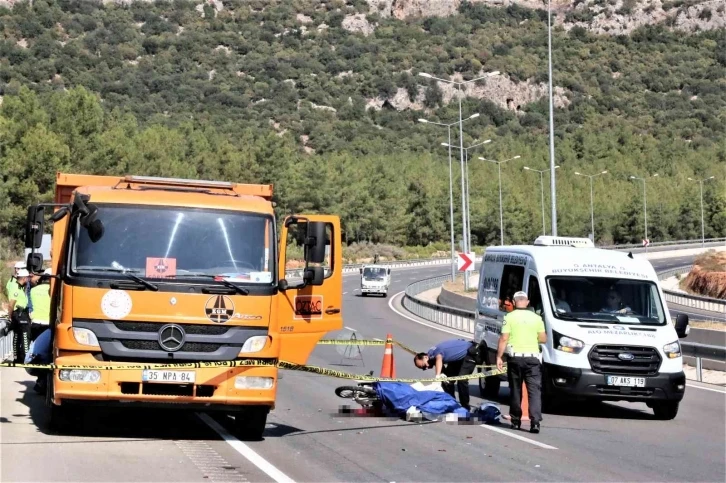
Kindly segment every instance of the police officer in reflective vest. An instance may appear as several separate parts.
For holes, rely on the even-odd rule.
[[[515,309],[504,317],[497,353],[497,367],[501,370],[503,366],[503,356],[506,348],[507,352],[507,372],[510,391],[510,411],[512,428],[519,429],[521,425],[522,410],[521,405],[521,387],[524,380],[528,392],[529,414],[531,424],[530,432],[538,434],[540,430],[541,412],[541,394],[542,380],[540,344],[546,342],[547,338],[543,319],[533,311],[527,310],[529,302],[527,294],[519,290],[513,295]]]

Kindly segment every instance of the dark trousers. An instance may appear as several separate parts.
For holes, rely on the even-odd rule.
[[[442,372],[445,376],[450,377],[472,374],[477,363],[469,352],[462,360],[447,363]],[[456,387],[459,393],[459,401],[462,406],[468,410],[470,401],[469,390],[469,380],[456,381]],[[442,382],[442,389],[453,397],[455,397],[455,389],[454,382]]]
[[[522,416],[521,400],[522,396],[522,382],[525,382],[528,394],[529,414],[530,422],[534,423],[542,421],[541,408],[542,368],[540,361],[536,358],[530,357],[525,358],[521,357],[509,357],[507,361],[507,371],[510,393],[510,414],[513,420],[520,421]]]

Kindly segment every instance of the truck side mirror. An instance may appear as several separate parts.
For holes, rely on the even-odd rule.
[[[359,272],[362,276],[363,272],[363,268],[361,268],[363,267],[359,268]]]
[[[303,280],[307,285],[318,286],[323,285],[324,280],[325,276],[325,271],[324,267],[316,266],[314,267],[309,267],[304,270]]]
[[[80,220],[81,225],[88,231],[89,237],[93,244],[101,239],[105,231],[103,223],[97,217],[98,207],[91,203],[86,203],[86,213],[81,213]]]
[[[41,248],[44,229],[44,207],[36,205],[33,205],[28,208],[26,220],[25,235],[25,248],[36,249]]]
[[[326,224],[323,222],[309,222],[307,225],[307,234],[305,242],[306,248],[306,261],[309,263],[324,263],[326,259]]]
[[[387,270],[387,274],[390,275],[391,274],[391,270],[389,267]]]
[[[679,338],[686,338],[690,330],[689,323],[689,319],[688,315],[684,314],[679,314],[677,317],[675,327],[676,332]]]
[[[41,253],[35,252],[37,253],[29,253],[26,262],[26,266],[28,270],[31,274],[36,273],[36,274],[42,272],[43,268],[43,257]]]

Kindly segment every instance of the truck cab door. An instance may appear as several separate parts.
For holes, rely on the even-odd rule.
[[[343,329],[342,310],[342,249],[340,223],[338,216],[314,215],[294,215],[284,220],[280,236],[279,267],[279,280],[283,280],[278,298],[277,317],[271,321],[270,332],[277,333],[280,340],[280,360],[304,365],[320,339],[328,332]],[[319,244],[324,240],[324,250]]]

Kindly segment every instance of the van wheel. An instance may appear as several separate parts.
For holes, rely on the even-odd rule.
[[[243,441],[257,441],[261,440],[265,429],[267,417],[269,412],[269,408],[265,406],[252,406],[235,414],[234,429],[235,435]]]
[[[655,417],[660,420],[671,420],[675,418],[678,412],[679,406],[679,402],[667,401],[659,401],[653,403],[652,407],[654,412]]]
[[[498,398],[501,382],[498,376],[492,376],[490,377],[483,377],[479,378],[479,383],[480,393],[482,397],[490,400]],[[483,372],[481,368],[478,372]]]

